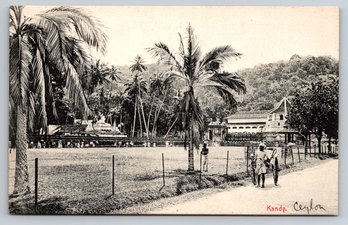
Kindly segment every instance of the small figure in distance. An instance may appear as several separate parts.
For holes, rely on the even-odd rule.
[[[256,171],[255,173],[256,165],[256,161],[255,156],[252,152],[250,155],[250,162],[249,166],[251,173],[251,179],[253,184],[255,185],[257,184],[256,179]]]
[[[203,157],[204,161],[203,162],[203,171],[208,172],[208,157],[209,149],[207,147],[207,142],[205,142],[204,141],[203,146],[201,153]]]

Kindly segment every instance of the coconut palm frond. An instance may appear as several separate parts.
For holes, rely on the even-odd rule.
[[[184,72],[183,68],[180,63],[175,57],[174,55],[169,49],[167,45],[161,42],[157,42],[159,43],[155,43],[155,46],[147,49],[152,55],[154,57],[158,58],[158,63],[162,63],[166,65],[170,66],[174,69],[184,74]]]
[[[92,61],[91,57],[82,41],[73,37],[66,37],[67,42],[66,43],[66,47],[67,57],[69,61],[74,67],[77,72],[82,75],[86,68],[91,68],[92,62]]]
[[[168,71],[163,74],[166,76],[168,76],[168,79],[177,78],[178,78],[185,81],[187,80],[187,77],[181,73],[177,71],[171,70]]]
[[[65,63],[62,58],[67,55],[66,46],[68,44],[68,40],[66,40],[66,34],[60,27],[62,26],[61,21],[56,18],[48,16],[49,15],[43,15],[40,21],[39,22],[39,26],[43,28],[47,34],[45,38],[46,48],[47,54],[49,58],[49,61],[53,63],[54,62],[59,68],[63,68]],[[61,71],[64,72],[65,68]]]
[[[198,66],[197,71],[201,73],[204,71],[209,71],[211,70],[216,71],[220,68],[222,63],[227,60],[233,57],[240,57],[242,54],[235,51],[231,46],[227,45],[225,46],[217,47],[208,52],[203,58],[197,65]]]
[[[92,114],[92,113],[87,104],[86,98],[84,94],[83,89],[80,82],[79,76],[76,72],[76,71],[71,64],[67,64],[66,85],[67,93],[68,97],[74,100],[74,104],[80,108],[83,113],[84,118],[87,118],[87,116]]]
[[[186,119],[183,120],[184,124],[183,124],[185,128],[188,125],[190,120],[193,120],[203,124],[203,119],[201,110],[198,104],[197,99],[195,99],[192,90],[190,90],[185,92],[180,104],[180,109],[179,111],[183,113]]]
[[[221,96],[225,103],[226,103],[231,107],[235,107],[237,105],[237,101],[236,101],[232,92],[230,89],[222,87],[216,88],[216,87],[214,88],[217,93]]]
[[[26,102],[26,93],[28,89],[29,85],[30,62],[32,58],[28,44],[27,40],[24,37],[18,36],[10,40],[10,60],[9,58],[10,64],[10,94],[12,97],[15,104],[18,105]]]
[[[185,56],[184,57],[184,65],[185,71],[188,76],[191,80],[197,78],[195,77],[196,73],[195,72],[196,66],[201,56],[201,51],[199,46],[196,40],[196,35],[195,37],[193,29],[189,24],[189,26],[187,29],[187,51]]]
[[[33,58],[32,65],[32,72],[34,84],[34,89],[36,92],[36,97],[39,103],[38,105],[38,109],[36,113],[39,119],[39,126],[45,130],[47,129],[47,122],[46,101],[46,88],[44,72],[43,68],[43,64],[41,56],[39,49],[36,49],[35,54]]]
[[[122,80],[120,76],[121,74],[122,76],[122,72],[120,72],[113,64],[109,70],[109,74],[108,76],[110,80],[111,81],[115,81]]]
[[[180,42],[179,43],[179,55],[182,59],[183,62],[184,60],[184,58],[186,54],[185,52],[185,48],[184,44],[183,39],[180,33],[178,33]]]
[[[243,79],[242,79],[235,73],[221,72],[223,73],[217,73],[210,77],[210,80],[221,84],[231,89],[240,94],[245,94],[246,92],[246,87]]]
[[[73,27],[75,32],[84,42],[93,47],[97,50],[105,54],[106,50],[106,45],[108,37],[102,29],[103,27],[97,19],[86,14],[81,10],[76,8],[64,7],[59,7],[49,10],[45,13],[38,15],[41,17],[55,19],[61,21],[65,28],[69,28]],[[66,26],[67,23],[73,26]]]
[[[220,87],[224,87],[224,85],[218,82],[210,80],[206,80],[202,82],[195,82],[193,86],[193,87],[196,91],[196,89],[201,89],[207,87],[216,87],[216,88]]]
[[[140,72],[140,73],[146,70],[147,68],[144,64],[145,62],[141,56],[137,55],[134,60],[132,65],[128,68],[134,73],[135,72]]]
[[[28,128],[30,131],[34,131],[35,122],[36,110],[36,101],[35,94],[31,91],[29,91],[27,97],[28,98],[27,101],[28,113],[27,111],[28,118],[27,122],[28,124]]]

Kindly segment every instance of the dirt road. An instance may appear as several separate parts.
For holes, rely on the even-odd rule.
[[[266,179],[266,187],[262,189],[251,185],[231,189],[218,193],[206,196],[168,207],[147,212],[151,214],[236,214],[240,215],[251,214],[282,215],[336,215],[338,212],[338,160],[328,160],[326,162],[314,167],[285,175],[281,175],[279,181],[279,186],[274,186],[271,178]]]

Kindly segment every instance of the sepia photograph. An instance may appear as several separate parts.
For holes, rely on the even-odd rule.
[[[10,215],[216,215],[337,216],[339,211],[339,87],[339,7],[329,6],[275,7],[241,6],[65,6],[13,5],[9,7],[9,51],[8,206]]]

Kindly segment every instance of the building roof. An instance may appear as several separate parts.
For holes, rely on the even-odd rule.
[[[270,110],[256,111],[241,111],[227,117],[224,119],[249,119],[264,118],[271,114],[281,107],[282,106],[284,106],[284,109],[287,114],[288,106],[289,108],[290,104],[289,100],[285,97],[283,99],[276,104],[274,108]]]
[[[248,111],[241,111],[227,117],[225,118],[228,119],[232,119],[249,118],[263,118],[267,117],[268,113],[268,110],[264,111],[256,111],[252,112]]]
[[[288,99],[289,98],[284,97],[281,101],[276,104],[274,108],[269,111],[268,114],[270,114],[277,110],[278,109],[282,106],[284,106],[284,109],[287,114],[288,108],[291,105]]]
[[[208,127],[227,127],[225,123],[221,123],[217,121],[213,122],[210,122],[208,125]]]

